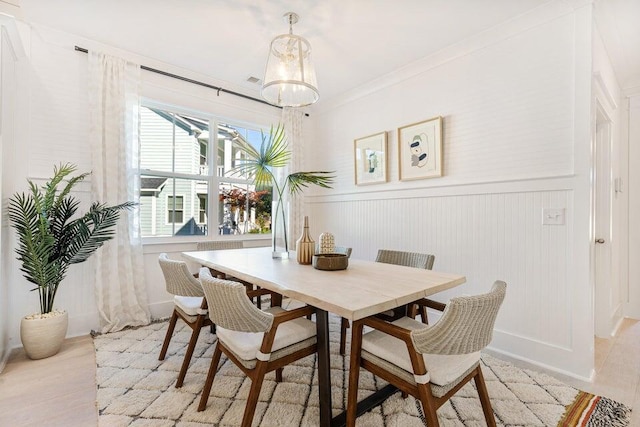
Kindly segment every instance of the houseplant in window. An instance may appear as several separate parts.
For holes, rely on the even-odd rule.
[[[288,206],[286,200],[287,194],[294,196],[310,185],[314,185],[330,189],[334,178],[331,172],[321,171],[294,172],[280,178],[277,170],[284,170],[287,166],[291,156],[283,126],[279,124],[276,128],[271,127],[269,134],[262,133],[262,142],[259,151],[248,143],[241,146],[246,156],[238,161],[239,165],[234,168],[234,172],[241,173],[253,178],[257,190],[273,187],[273,205],[271,215],[271,225],[273,254],[274,258],[284,258],[288,256],[290,238],[288,228]]]
[[[119,210],[132,208],[136,203],[126,202],[115,206],[93,203],[85,215],[75,216],[80,202],[70,194],[73,188],[87,177],[89,172],[70,177],[76,170],[76,166],[71,164],[62,164],[54,168],[54,176],[42,186],[38,186],[28,179],[29,189],[26,193],[16,193],[9,199],[8,216],[18,236],[17,258],[22,264],[21,270],[28,282],[36,286],[30,290],[39,292],[40,313],[26,316],[21,321],[21,338],[26,354],[33,359],[39,359],[51,356],[58,352],[66,335],[68,316],[67,311],[56,309],[54,304],[58,289],[65,277],[70,265],[84,262],[107,241],[114,237],[114,227],[119,217]]]

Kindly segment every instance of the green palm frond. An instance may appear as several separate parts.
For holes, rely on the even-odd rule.
[[[275,130],[272,125],[269,135],[265,136],[262,132],[261,156],[264,160],[266,165],[276,168],[281,167],[285,167],[291,158],[291,153],[288,149],[287,141],[283,125],[278,125]]]
[[[296,172],[287,176],[287,183],[289,187],[290,194],[294,195],[297,194],[310,185],[314,185],[325,188],[331,188],[330,185],[335,177],[336,176],[330,175],[333,172],[319,171],[312,171],[308,172]]]
[[[44,206],[47,212],[48,211],[55,208],[58,203],[66,197],[76,183],[84,179],[88,174],[83,174],[70,179],[61,193],[57,195],[57,187],[62,183],[65,178],[76,170],[76,166],[68,163],[58,166],[54,166],[54,177],[43,186],[44,194]]]
[[[131,202],[127,202],[119,205],[109,207],[103,204],[94,203],[89,210],[83,217],[76,220],[71,223],[69,229],[73,230],[75,238],[72,241],[68,251],[69,259],[69,264],[74,264],[83,262],[87,260],[91,254],[101,247],[104,243],[114,237],[115,233],[114,227],[115,227],[119,218],[119,211],[133,208],[136,204]]]
[[[37,209],[42,200],[38,192],[35,197],[19,192],[9,202],[8,215],[14,226],[19,236],[19,244],[16,250],[18,260],[22,262],[21,272],[23,271],[28,281],[37,285],[47,285],[53,282],[58,277],[59,266],[49,262],[49,258],[55,245],[55,236],[50,232],[46,221]],[[36,203],[36,198],[40,203]]]
[[[279,124],[275,127],[271,126],[269,135],[262,134],[262,141],[260,151],[249,145],[241,148],[246,158],[239,160],[239,165],[232,169],[231,173],[242,173],[252,178],[257,189],[262,189],[273,186],[281,196],[285,188],[288,184],[290,194],[298,194],[303,188],[313,185],[329,188],[335,176],[329,175],[333,172],[322,171],[304,172],[296,172],[287,176],[284,183],[277,183],[273,169],[286,167],[291,158],[291,152],[288,148],[286,136],[283,125]]]
[[[91,173],[83,173],[83,174],[73,177],[68,180],[66,185],[57,197],[57,201],[54,207],[58,208],[60,204],[63,200],[67,200],[67,197],[76,184],[84,180]],[[75,170],[75,167],[72,169]]]
[[[291,158],[291,154],[288,148],[283,126],[279,125],[274,130],[273,125],[268,135],[261,132],[262,141],[260,150],[256,150],[253,146],[243,147],[242,150],[246,158],[238,160],[238,165],[230,172],[244,174],[252,178],[257,189],[262,189],[271,186],[275,183],[275,178],[273,174],[273,168],[278,168],[285,167]]]
[[[73,234],[69,229],[68,225],[71,219],[75,214],[79,205],[79,201],[70,197],[66,197],[59,202],[52,212],[50,227],[54,235],[58,236],[55,251],[55,256],[61,256],[67,251],[67,247],[73,238]]]

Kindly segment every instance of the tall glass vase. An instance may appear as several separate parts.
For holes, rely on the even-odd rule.
[[[276,200],[272,204],[271,230],[272,236],[272,258],[287,259],[289,256],[290,229],[289,226],[289,202],[287,201]]]

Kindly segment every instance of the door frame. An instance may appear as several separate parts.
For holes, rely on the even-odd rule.
[[[614,302],[609,301],[613,286],[618,286],[620,291],[620,284],[613,283],[613,246],[614,242],[613,229],[613,197],[611,189],[613,182],[612,169],[613,147],[613,120],[596,95],[594,114],[595,122],[593,133],[593,155],[592,186],[593,208],[592,235],[594,274],[593,304],[594,308],[594,330],[596,336],[604,338],[612,335],[617,322],[616,317],[620,317],[621,301],[618,301],[618,308],[613,308]],[[605,200],[599,192],[602,186],[608,186]],[[605,126],[606,142],[602,140],[600,133],[601,126]],[[597,239],[603,239],[606,246],[600,246]],[[601,155],[606,154],[606,162],[602,165]],[[604,269],[607,277],[598,272]],[[601,147],[604,142],[605,146]]]
[[[601,73],[595,71],[592,78],[591,145],[591,176],[590,237],[590,280],[592,295],[592,306],[594,334],[601,336],[613,336],[624,315],[624,298],[623,291],[625,287],[621,282],[621,275],[620,250],[628,250],[628,248],[616,248],[619,232],[626,232],[620,229],[616,234],[616,228],[620,219],[614,212],[614,196],[613,183],[616,176],[616,150],[620,150],[619,144],[615,137],[615,130],[620,130],[620,124],[615,121],[620,118],[617,101],[607,86]],[[618,301],[612,303],[607,309],[608,314],[606,328],[597,327],[598,318],[596,308],[598,293],[596,243],[597,200],[596,196],[597,162],[597,124],[599,114],[609,123],[609,161],[608,172],[610,189],[609,196],[609,231],[610,239],[609,243],[610,261],[609,279],[612,286],[618,286]],[[606,329],[607,333],[603,334],[601,329]]]

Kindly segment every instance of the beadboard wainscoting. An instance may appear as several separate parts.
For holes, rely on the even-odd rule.
[[[406,197],[384,198],[385,191],[368,198],[334,197],[329,201],[317,198],[306,205],[314,235],[326,230],[335,234],[336,244],[353,247],[352,258],[375,259],[378,248],[383,248],[430,253],[435,255],[434,270],[465,274],[468,282],[458,289],[440,293],[433,298],[444,302],[454,295],[484,293],[495,279],[505,280],[509,285],[509,291],[497,322],[494,349],[526,358],[535,352],[540,363],[562,369],[557,363],[572,351],[572,303],[571,274],[573,231],[573,190],[542,190],[514,192],[484,192],[479,194],[433,195],[425,191],[415,191]],[[565,209],[565,224],[543,226],[543,209]]]

